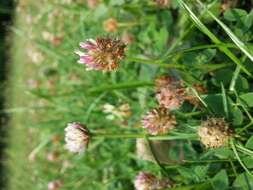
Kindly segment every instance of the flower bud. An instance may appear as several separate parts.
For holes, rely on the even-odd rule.
[[[110,32],[112,33],[117,32],[118,28],[118,23],[116,19],[114,18],[109,18],[111,19],[107,19],[107,20],[103,22],[103,27],[106,32]]]

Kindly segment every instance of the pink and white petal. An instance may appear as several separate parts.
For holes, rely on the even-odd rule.
[[[97,47],[96,41],[95,41],[91,39],[89,40],[85,41],[87,42],[82,42],[79,44],[81,48],[89,50],[95,50]]]
[[[83,64],[88,64],[93,62],[93,58],[91,56],[87,55],[82,55],[84,56],[80,56],[80,61],[79,59],[78,63]]]

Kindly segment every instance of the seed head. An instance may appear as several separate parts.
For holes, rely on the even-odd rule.
[[[122,42],[119,40],[107,38],[97,38],[96,40],[90,39],[85,42],[80,42],[80,47],[86,50],[85,54],[84,52],[76,51],[75,53],[79,55],[81,60],[77,61],[81,64],[85,64],[88,71],[89,70],[90,70],[113,71],[117,69],[118,67],[119,62],[124,58],[125,49],[126,45]]]
[[[217,148],[222,146],[225,145],[228,140],[232,135],[232,131],[233,130],[229,129],[229,125],[225,122],[224,118],[209,118],[208,120],[204,121],[201,123],[201,127],[198,130],[198,134],[202,143],[208,148]]]
[[[177,109],[181,106],[183,102],[185,97],[184,98],[185,92],[185,88],[181,87],[181,86],[180,82],[170,77],[161,77],[156,80],[156,97],[161,107],[164,107],[171,110]]]
[[[166,180],[167,179],[161,180],[157,178],[157,177],[152,174],[145,172],[140,172],[136,177],[134,184],[136,190],[157,190],[162,189],[168,187],[170,187],[170,181]]]
[[[71,152],[76,153],[80,153],[84,151],[88,146],[89,140],[90,138],[88,129],[83,125],[79,123],[70,123],[65,129],[65,135],[66,149],[67,149]]]
[[[142,122],[143,128],[147,129],[149,134],[153,135],[164,134],[168,133],[168,131],[173,129],[176,125],[176,119],[174,115],[170,115],[172,114],[165,108],[157,108],[150,111],[143,117]]]
[[[106,32],[111,32],[109,33],[113,32],[111,33],[117,32],[118,28],[118,23],[116,19],[114,18],[110,18],[106,20],[103,22],[103,27]]]

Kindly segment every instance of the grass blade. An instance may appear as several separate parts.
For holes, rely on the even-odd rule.
[[[230,141],[232,149],[238,161],[245,171],[251,176],[253,176],[253,175],[244,164],[241,159],[236,149],[235,145],[233,141],[233,139],[230,140],[232,141]]]
[[[227,119],[229,117],[228,106],[226,94],[225,89],[223,83],[221,83],[222,96],[224,111],[225,112]]]
[[[192,11],[187,4],[185,4],[183,0],[176,0],[178,1],[180,6],[185,10],[188,15],[199,29],[205,34],[216,44],[224,44],[203,24],[200,20]],[[219,50],[226,54],[233,62],[240,66],[240,67],[247,75],[252,76],[252,75],[244,66],[241,62],[227,47],[222,46],[218,48],[220,49]]]
[[[197,0],[198,3],[205,9],[206,9],[206,12],[219,24],[231,39],[239,48],[247,57],[249,57],[250,60],[253,61],[253,56],[249,49],[228,27],[219,19],[203,5],[201,1]]]

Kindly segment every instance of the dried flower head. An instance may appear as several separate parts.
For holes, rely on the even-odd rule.
[[[103,22],[103,27],[106,32],[117,32],[118,28],[118,23],[116,19],[114,18],[110,18],[106,20]]]
[[[235,7],[238,2],[238,0],[224,0],[222,4],[221,5],[221,11],[224,12],[234,7]]]
[[[58,161],[60,154],[59,156],[59,152],[53,151],[52,152],[48,152],[47,155],[47,160],[50,162],[54,162]]]
[[[185,88],[182,87],[180,83],[180,81],[178,81],[170,77],[164,77],[166,76],[156,79],[155,84],[156,82],[156,97],[160,106],[164,107],[171,110],[177,109],[181,106],[184,101],[185,97]]]
[[[81,42],[80,45],[81,48],[86,49],[86,50],[85,54],[84,52],[76,51],[76,55],[77,53],[80,57],[80,59],[78,62],[81,64],[85,64],[88,71],[89,70],[96,70],[109,71],[113,71],[117,69],[118,67],[119,62],[124,58],[125,49],[126,45],[122,42],[119,40],[107,38],[97,38],[96,40],[90,39],[85,42]]]
[[[201,126],[198,130],[198,134],[202,143],[208,148],[217,148],[222,146],[225,145],[229,138],[232,134],[232,130],[230,129],[228,124],[225,122],[224,118],[209,118],[208,120],[204,121],[201,124]]]
[[[92,10],[96,8],[100,2],[100,0],[87,0],[87,4],[88,8]]]
[[[147,129],[149,134],[153,135],[164,134],[168,133],[168,131],[174,128],[175,128],[177,122],[175,116],[170,113],[166,108],[157,108],[150,111],[143,117],[142,122],[143,128]]]
[[[64,183],[60,180],[55,180],[48,183],[48,190],[57,190],[61,188],[63,184]]]
[[[76,153],[80,153],[84,151],[87,148],[89,141],[90,138],[88,129],[83,125],[75,122],[76,123],[70,123],[65,129],[65,136],[66,148],[71,152]]]
[[[171,186],[169,180],[163,179],[161,180],[157,178],[157,177],[152,174],[145,172],[140,172],[136,177],[134,184],[136,190],[157,190],[169,187]]]
[[[153,0],[157,5],[161,7],[165,7],[169,5],[170,4],[170,0]]]

